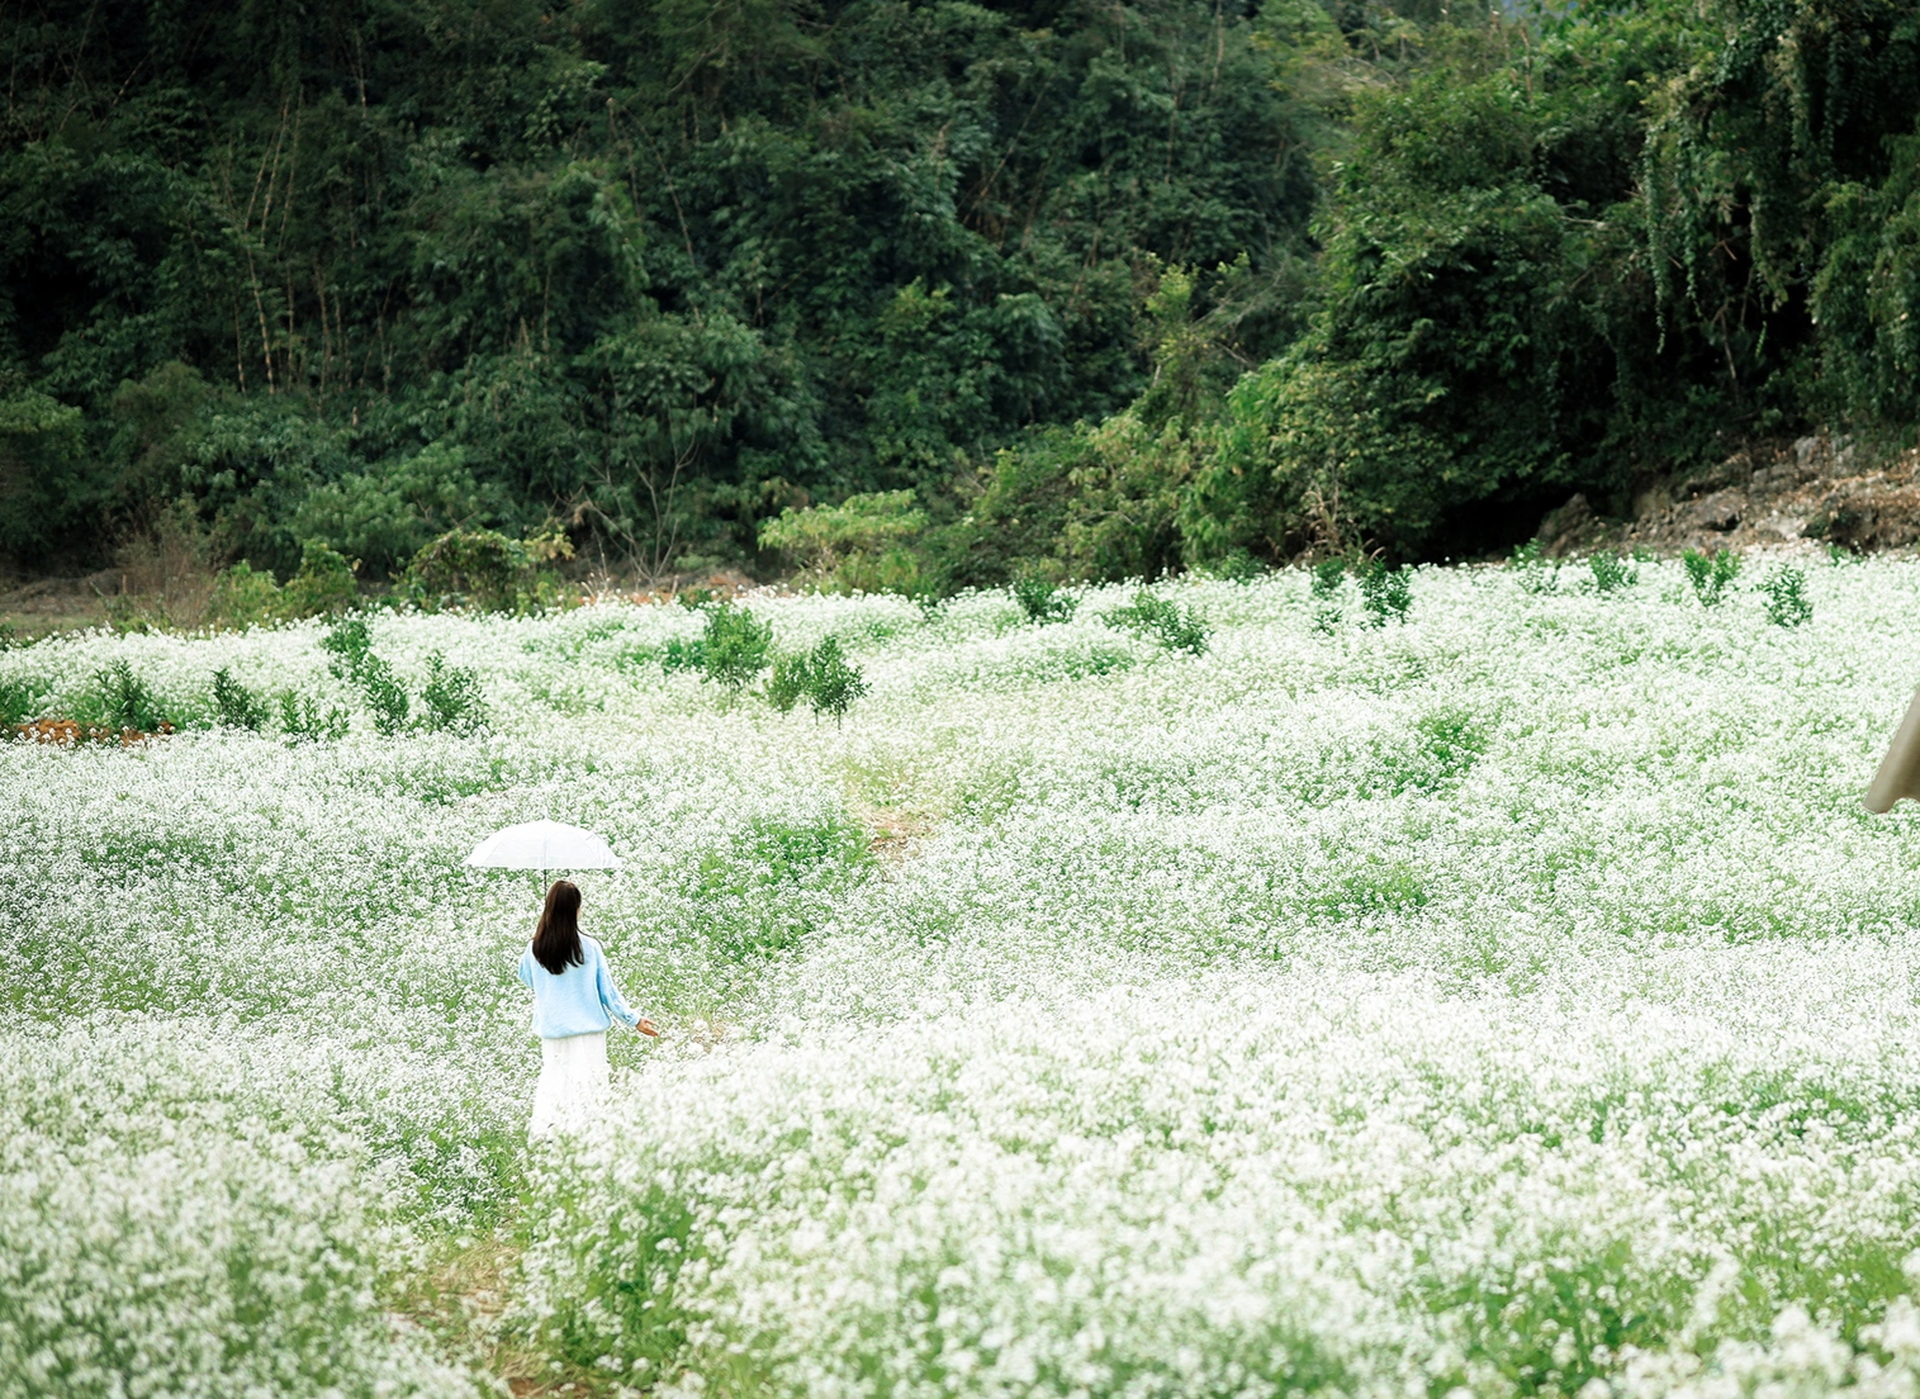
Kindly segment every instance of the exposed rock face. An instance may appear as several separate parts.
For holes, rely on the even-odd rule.
[[[1689,523],[1699,529],[1718,532],[1731,531],[1739,522],[1747,503],[1745,492],[1731,488],[1726,488],[1693,502],[1686,508],[1685,515]]]
[[[1913,484],[1893,485],[1863,477],[1827,494],[1805,526],[1802,534],[1859,551],[1900,548],[1920,542],[1920,486]]]
[[[1808,436],[1789,442],[1750,445],[1714,464],[1680,476],[1652,478],[1634,497],[1632,521],[1599,520],[1580,495],[1544,518],[1537,539],[1544,551],[1561,555],[1600,548],[1645,547],[1660,551],[1831,543],[1862,551],[1920,546],[1920,448],[1866,468],[1855,445],[1846,438]]]
[[[1551,556],[1558,556],[1579,548],[1591,538],[1603,533],[1604,525],[1594,513],[1584,494],[1576,493],[1563,505],[1545,516],[1535,539],[1544,551]]]

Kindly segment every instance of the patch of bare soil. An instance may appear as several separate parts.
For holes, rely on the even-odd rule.
[[[0,581],[0,623],[9,626],[21,637],[35,637],[54,632],[76,630],[105,624],[109,619],[105,599],[121,586],[118,574],[104,573],[83,577],[44,577],[9,587]]]
[[[172,724],[163,722],[159,729],[150,733],[136,729],[93,726],[83,727],[74,721],[62,719],[43,719],[14,726],[14,735],[21,740],[66,747],[72,747],[84,742],[97,743],[118,743],[125,748],[176,732]]]
[[[869,851],[886,866],[910,857],[915,851],[918,843],[932,832],[934,824],[931,818],[923,813],[856,802],[853,808],[867,834]]]
[[[1715,466],[1678,477],[1660,477],[1636,495],[1632,520],[1610,521],[1597,516],[1584,496],[1577,495],[1546,517],[1536,538],[1547,555],[1563,557],[1606,548],[1644,548],[1658,554],[1726,548],[1839,546],[1857,552],[1903,549],[1920,543],[1920,448],[1871,461],[1848,439],[1821,436],[1746,447]]]

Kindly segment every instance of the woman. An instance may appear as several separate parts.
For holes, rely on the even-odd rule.
[[[578,1127],[606,1092],[610,1078],[604,1038],[612,1018],[651,1037],[659,1033],[653,1023],[632,1013],[614,983],[600,942],[579,933],[580,890],[568,880],[558,880],[551,886],[531,943],[519,960],[518,975],[534,994],[533,1028],[543,1047],[542,1069],[535,1093],[529,1135],[542,1136],[559,1126]]]

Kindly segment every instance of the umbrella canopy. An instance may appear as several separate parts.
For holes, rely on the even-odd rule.
[[[506,827],[484,840],[467,858],[465,864],[476,867],[541,870],[618,868],[621,862],[602,838],[581,828],[548,820],[543,820]]]

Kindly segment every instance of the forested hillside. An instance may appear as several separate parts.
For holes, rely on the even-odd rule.
[[[185,500],[225,557],[288,573],[317,539],[380,577],[451,526],[526,532],[556,521],[584,554],[646,571],[740,563],[765,572],[794,564],[813,515],[760,534],[784,513],[895,491],[853,507],[905,559],[890,577],[914,590],[999,581],[1019,571],[1111,578],[1182,566],[1239,567],[1361,545],[1413,557],[1510,543],[1575,488],[1617,503],[1638,478],[1709,458],[1740,437],[1820,426],[1900,434],[1920,409],[1920,11],[1902,0],[1710,0],[1510,15],[1342,0],[1036,0],[992,6],[949,0],[692,0],[19,3],[0,11],[8,75],[0,154],[0,553],[25,570],[90,564]]]

